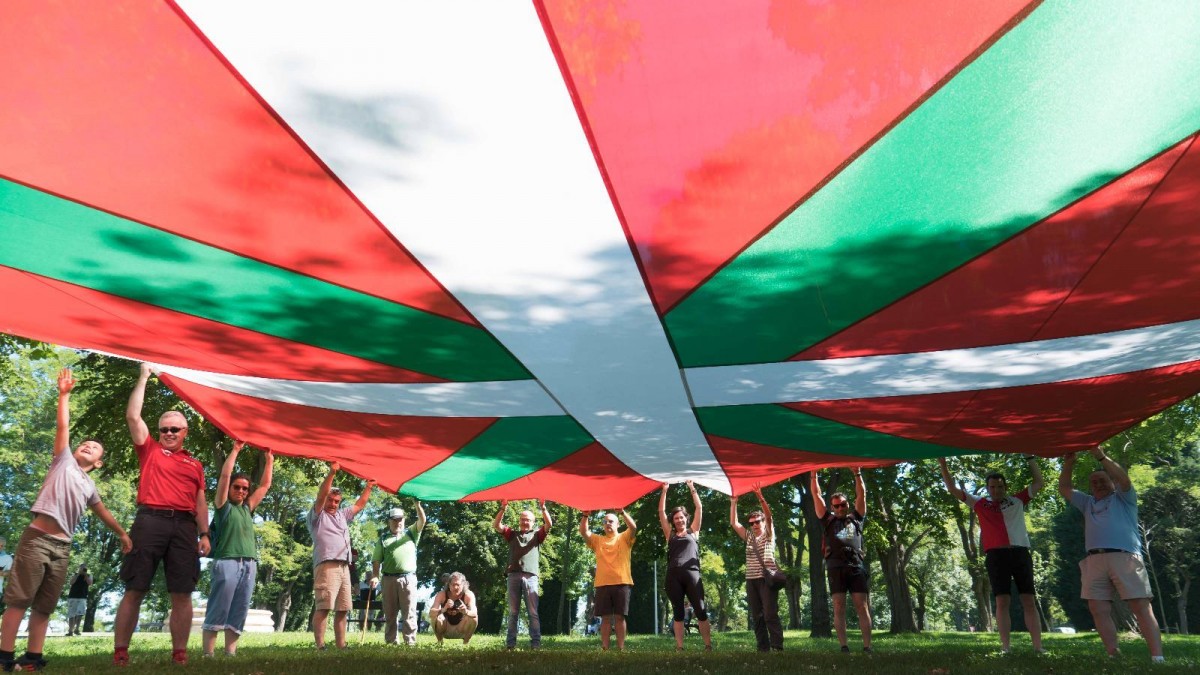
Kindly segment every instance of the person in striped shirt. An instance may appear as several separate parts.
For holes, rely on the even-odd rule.
[[[953,480],[944,457],[938,460],[945,485],[950,494],[972,508],[980,522],[981,546],[985,552],[986,567],[995,602],[995,612],[1002,652],[1010,652],[1011,619],[1009,613],[1012,587],[1015,582],[1024,612],[1025,623],[1030,633],[1033,648],[1036,653],[1043,653],[1041,641],[1041,625],[1036,606],[1033,566],[1025,520],[1025,507],[1045,484],[1035,455],[1026,455],[1033,481],[1029,486],[1014,495],[1009,495],[1005,477],[999,473],[992,473],[985,477],[987,495],[982,497],[968,493]]]

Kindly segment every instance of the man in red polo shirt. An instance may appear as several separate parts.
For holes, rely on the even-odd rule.
[[[209,554],[211,546],[207,530],[208,516],[203,465],[182,447],[187,434],[187,420],[181,412],[171,410],[159,417],[156,441],[141,416],[146,385],[151,372],[148,364],[142,364],[139,377],[127,404],[126,417],[141,469],[137,500],[137,514],[130,532],[134,549],[125,557],[120,571],[126,590],[117,612],[114,630],[114,665],[128,665],[128,646],[139,617],[141,604],[162,561],[171,600],[170,628],[174,662],[187,663],[187,643],[192,622],[191,594],[195,589],[199,574],[199,557]]]

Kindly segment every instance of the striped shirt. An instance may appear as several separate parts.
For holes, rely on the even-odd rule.
[[[745,552],[746,558],[746,579],[759,579],[765,577],[760,562],[760,552],[762,561],[769,567],[777,567],[774,556],[775,538],[773,529],[769,530],[760,538],[756,538],[752,531],[747,527],[746,548]]]

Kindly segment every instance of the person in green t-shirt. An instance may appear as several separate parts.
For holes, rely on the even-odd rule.
[[[212,553],[212,582],[203,627],[203,655],[210,658],[214,652],[216,635],[223,630],[225,634],[225,655],[235,655],[237,642],[244,627],[256,578],[257,550],[252,513],[270,488],[273,470],[273,452],[265,448],[265,464],[260,485],[251,493],[250,477],[243,473],[233,474],[239,452],[245,447],[243,441],[236,441],[223,466],[214,499],[214,515],[211,530],[216,533]]]
[[[410,646],[416,643],[417,621],[416,603],[417,589],[416,567],[417,563],[417,546],[426,522],[426,515],[418,499],[415,503],[417,521],[410,527],[405,526],[406,513],[402,508],[392,508],[388,515],[388,528],[382,532],[375,546],[372,557],[374,577],[371,581],[372,586],[381,585],[385,622],[385,641],[389,644],[397,644],[397,619],[402,610],[404,618],[402,630],[405,644]]]

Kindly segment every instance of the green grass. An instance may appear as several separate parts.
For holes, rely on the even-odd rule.
[[[504,652],[502,636],[478,635],[467,648],[457,641],[438,649],[431,636],[421,635],[416,649],[384,646],[378,633],[371,633],[361,646],[358,634],[352,633],[348,652],[314,650],[311,635],[302,633],[248,634],[240,641],[237,658],[200,659],[198,637],[191,639],[189,673],[356,675],[360,673],[634,673],[641,675],[692,673],[799,672],[864,674],[941,673],[1081,673],[1200,672],[1200,636],[1174,636],[1166,638],[1167,665],[1152,666],[1142,639],[1123,638],[1121,659],[1107,659],[1096,634],[1046,636],[1047,655],[1034,656],[1024,633],[1015,636],[1013,654],[998,654],[998,638],[993,634],[939,633],[897,636],[877,635],[874,655],[862,655],[856,633],[851,637],[852,655],[838,653],[836,641],[808,638],[803,631],[787,632],[784,652],[772,654],[755,653],[752,633],[734,632],[716,635],[714,653],[702,653],[699,637],[689,636],[685,653],[675,653],[673,641],[665,636],[630,636],[625,653],[601,653],[598,638],[546,638],[541,652],[529,652],[524,635],[516,652]],[[49,638],[47,645],[48,670],[61,673],[111,671],[111,638]],[[131,666],[124,672],[162,672],[171,665],[167,635],[138,634],[131,647]]]

